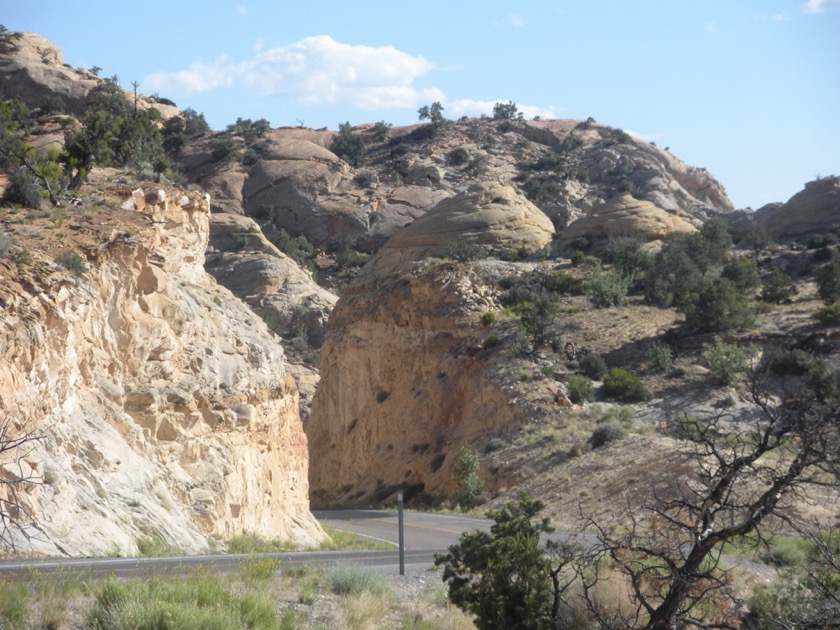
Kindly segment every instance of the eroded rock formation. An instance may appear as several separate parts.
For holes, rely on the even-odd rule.
[[[443,202],[392,239],[378,252],[342,296],[329,321],[321,362],[321,381],[306,428],[311,447],[310,481],[315,503],[337,500],[355,502],[387,494],[399,485],[419,486],[432,493],[452,493],[454,453],[463,444],[489,432],[510,429],[520,411],[511,404],[510,395],[494,377],[499,356],[481,349],[479,316],[494,307],[493,293],[470,266],[441,258],[457,240],[492,247],[540,249],[552,239],[552,224],[536,207],[507,186],[484,184]]]
[[[208,237],[209,198],[173,190],[137,191],[121,213],[117,209],[107,222],[115,226],[109,236],[82,247],[87,269],[83,277],[74,276],[37,251],[30,266],[15,267],[9,259],[0,259],[0,410],[13,418],[17,430],[33,430],[43,437],[26,454],[6,453],[3,470],[10,475],[19,463],[43,482],[26,486],[20,498],[34,520],[25,522],[29,540],[17,537],[19,547],[52,554],[81,555],[136,552],[141,539],[156,539],[186,552],[205,548],[208,535],[226,538],[244,531],[309,544],[324,536],[308,509],[307,443],[298,412],[298,392],[279,345],[260,318],[205,273],[203,266]]]

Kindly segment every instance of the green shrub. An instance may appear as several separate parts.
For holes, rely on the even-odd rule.
[[[86,265],[80,255],[75,252],[68,250],[56,257],[55,262],[63,267],[77,277],[83,277],[86,271]]]
[[[775,347],[768,349],[765,353],[765,360],[771,373],[778,376],[793,375],[804,375],[810,370],[814,363],[813,357],[805,351],[798,349],[788,349]]]
[[[487,256],[486,250],[482,245],[460,238],[451,242],[448,246],[446,252],[447,257],[462,263],[478,260]]]
[[[465,444],[460,447],[456,456],[454,471],[456,490],[456,498],[461,505],[468,508],[473,506],[483,488],[483,482],[478,474],[480,467],[480,459],[473,448]]]
[[[726,227],[725,220],[716,218],[707,222],[699,232],[687,234],[683,233],[671,233],[666,237],[653,265],[645,275],[645,293],[649,302],[664,307],[673,306],[682,307],[692,295],[697,293],[698,287],[709,272],[724,264],[731,246],[731,240]]]
[[[648,351],[648,360],[650,365],[650,369],[656,372],[666,372],[670,369],[673,362],[673,357],[671,349],[668,345],[658,343],[654,343]]]
[[[488,327],[493,325],[496,321],[496,317],[495,313],[491,312],[486,312],[481,315],[480,322],[483,327]]]
[[[492,333],[486,337],[483,342],[482,346],[486,349],[490,349],[496,347],[500,344],[500,338],[496,333]]]
[[[458,147],[450,152],[448,155],[449,161],[454,165],[459,166],[469,163],[470,155],[467,149],[463,147]]]
[[[570,260],[571,264],[576,267],[582,265],[586,260],[586,255],[584,251],[577,248],[573,253]]]
[[[621,425],[609,423],[596,428],[591,435],[589,441],[591,448],[596,449],[611,442],[617,441],[627,438],[627,431]]]
[[[639,377],[621,368],[612,368],[604,375],[602,391],[604,395],[608,398],[620,400],[627,402],[640,402],[645,400],[649,397],[649,393]]]
[[[239,562],[237,569],[242,581],[248,586],[266,582],[276,576],[281,567],[281,561],[279,557],[263,556],[251,556]]]
[[[384,139],[392,125],[391,123],[388,123],[384,121],[377,121],[374,125],[372,129],[373,133],[376,138],[380,140]]]
[[[378,594],[383,594],[390,590],[389,585],[381,575],[373,569],[350,563],[339,563],[327,568],[326,577],[330,590],[337,595],[357,595],[367,592]]]
[[[548,340],[550,330],[560,310],[560,303],[556,294],[538,295],[534,300],[522,304],[519,309],[521,325],[530,338],[532,346],[532,351],[538,350],[544,346]]]
[[[827,304],[831,304],[840,301],[840,258],[835,257],[830,263],[820,268],[816,273],[815,278],[820,298]]]
[[[139,538],[136,542],[139,555],[146,557],[157,557],[170,555],[175,551],[171,545],[164,540],[160,534],[156,533]]]
[[[738,346],[721,342],[717,344],[712,350],[703,353],[703,358],[710,370],[714,381],[722,385],[728,385],[733,383],[738,379],[739,375],[748,369],[747,353]]]
[[[600,354],[592,352],[588,352],[579,360],[579,368],[582,373],[594,380],[601,380],[607,371],[607,367],[606,363]]]
[[[581,295],[584,291],[584,283],[570,273],[565,271],[554,271],[544,277],[543,285],[546,290],[560,294]]]
[[[813,313],[811,316],[822,324],[835,324],[840,323],[840,302],[822,307]]]
[[[371,186],[375,183],[376,179],[375,174],[371,171],[364,170],[358,173],[354,176],[353,181],[355,184],[361,188],[367,188]]]
[[[339,123],[339,131],[333,139],[330,149],[333,153],[348,163],[352,167],[360,167],[365,163],[366,149],[364,140],[360,134],[354,131],[349,121],[344,123]]]
[[[518,111],[518,107],[512,100],[507,103],[498,102],[494,104],[493,111],[493,120],[523,120],[523,114]]]
[[[619,269],[624,276],[631,277],[650,268],[653,263],[653,257],[642,249],[641,243],[638,239],[630,237],[619,237],[609,241],[606,247],[603,258],[605,262],[612,264]]]
[[[807,384],[808,388],[818,400],[824,403],[836,398],[838,394],[838,380],[837,375],[829,369],[825,362],[821,361],[815,361],[811,366],[808,372],[808,377]]]
[[[750,292],[757,288],[760,283],[760,279],[756,262],[753,259],[745,257],[735,257],[726,262],[721,272],[721,277],[728,279],[741,291]]]
[[[221,138],[213,141],[210,145],[210,150],[212,159],[217,162],[224,163],[238,160],[241,156],[241,152],[237,143],[231,138]]]
[[[724,278],[719,278],[712,280],[703,280],[689,297],[683,307],[685,314],[685,324],[688,329],[699,333],[718,332],[728,332],[734,330],[746,330],[752,327],[754,323],[754,315],[742,291],[738,289],[732,281]]]
[[[303,234],[296,237],[291,236],[285,229],[279,228],[268,238],[279,250],[291,258],[300,265],[308,268],[316,253],[315,248]]]
[[[763,301],[775,304],[781,303],[790,298],[795,291],[795,287],[792,278],[778,268],[774,268],[763,282],[762,291],[760,296]]]
[[[22,170],[10,175],[9,182],[4,193],[3,200],[8,203],[22,206],[27,208],[38,209],[42,207],[43,199],[41,195],[41,188],[31,175],[27,172]]]
[[[20,267],[24,267],[32,263],[32,258],[30,252],[26,249],[21,249],[13,254],[12,259],[16,266]]]
[[[587,285],[587,292],[590,300],[596,308],[606,308],[623,305],[633,279],[625,274],[619,269],[615,269],[605,272],[598,266],[595,270],[592,277]]]
[[[568,396],[570,401],[575,404],[581,404],[594,400],[594,390],[592,381],[587,376],[574,374],[566,378],[566,385],[568,392]]]

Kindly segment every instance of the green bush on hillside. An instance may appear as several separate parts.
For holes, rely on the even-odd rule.
[[[648,399],[649,395],[647,390],[639,377],[621,368],[612,368],[605,373],[603,380],[602,392],[607,398],[630,402],[641,402]]]

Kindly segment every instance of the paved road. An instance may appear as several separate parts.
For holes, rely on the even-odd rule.
[[[433,550],[444,551],[451,545],[457,543],[462,532],[480,529],[489,531],[493,521],[489,520],[434,513],[414,512],[405,511],[404,516],[405,550]],[[396,546],[398,542],[398,515],[396,511],[367,510],[314,510],[313,514],[319,522],[369,538],[390,543]]]
[[[0,560],[0,579],[28,579],[33,571],[48,574],[61,572],[64,576],[77,575],[81,578],[113,575],[123,577],[157,574],[181,575],[201,566],[224,572],[234,571],[241,562],[251,557],[247,554],[218,554],[203,556],[193,556],[122,558],[59,558],[38,560],[28,559]],[[373,566],[399,566],[399,557],[396,548],[398,541],[398,517],[395,511],[334,510],[313,512],[322,523],[366,537],[392,543],[395,551],[290,552],[263,555],[281,559],[281,567],[322,566],[344,561]],[[405,545],[405,564],[432,565],[435,551],[443,551],[456,542],[462,532],[482,528],[489,529],[492,521],[437,514],[405,512],[404,517]]]

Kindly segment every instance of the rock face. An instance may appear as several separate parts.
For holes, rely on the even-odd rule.
[[[65,66],[61,49],[39,35],[31,32],[9,32],[0,34],[0,99],[18,99],[32,109],[38,109],[50,100],[60,99],[65,113],[80,115],[84,112],[87,96],[102,80],[86,69]],[[142,108],[155,107],[165,120],[179,112],[174,106],[159,103],[141,95],[137,101]]]
[[[690,221],[691,216],[682,216],[675,212],[668,212],[648,201],[637,200],[630,193],[624,193],[613,198],[606,203],[594,208],[588,215],[573,222],[560,235],[561,242],[567,243],[581,236],[588,235],[598,239],[610,240],[620,237],[628,237],[636,239],[644,244],[659,241],[671,232],[691,232],[697,229]]]
[[[210,216],[210,248],[206,258],[205,269],[227,288],[262,316],[273,330],[286,337],[297,335],[302,326],[312,343],[319,345],[323,340],[326,321],[338,298],[315,282],[310,275],[268,241],[252,219],[240,215],[214,214]]]
[[[37,107],[48,98],[60,97],[65,103],[70,113],[81,113],[84,109],[87,93],[100,82],[93,74],[64,66],[63,56],[61,50],[42,37],[34,33],[18,33],[8,32],[0,36],[0,99],[19,99],[32,108]]]
[[[493,307],[493,293],[468,265],[438,259],[457,238],[491,247],[526,247],[533,250],[546,245],[552,236],[552,224],[539,210],[509,187],[486,184],[443,202],[390,240],[373,258],[343,294],[331,316],[322,353],[320,383],[306,428],[311,447],[310,482],[315,503],[361,502],[372,497],[383,498],[399,486],[420,487],[433,494],[453,491],[452,470],[456,449],[489,431],[504,431],[516,421],[518,412],[493,376],[498,355],[480,348],[480,315]]]
[[[807,183],[803,189],[784,204],[770,204],[761,208],[754,213],[752,218],[757,225],[762,227],[771,239],[800,237],[806,235],[826,234],[840,226],[840,177],[835,176],[815,180]]]
[[[208,236],[208,197],[174,191],[138,191],[126,205],[124,229],[116,229],[104,242],[84,248],[87,272],[79,279],[38,253],[28,267],[17,268],[8,260],[0,259],[0,409],[18,431],[33,430],[43,436],[19,462],[43,482],[26,487],[20,498],[34,519],[26,525],[29,541],[16,537],[17,547],[52,554],[84,555],[137,553],[139,541],[154,537],[185,552],[205,549],[208,535],[226,538],[243,531],[310,544],[324,536],[308,509],[307,443],[298,412],[298,393],[281,349],[258,317],[205,273],[203,265]],[[7,452],[3,471],[10,473],[18,460]]]
[[[441,201],[433,209],[398,233],[381,248],[372,262],[373,267],[389,272],[404,262],[433,257],[443,258],[448,256],[453,244],[471,244],[506,250],[511,250],[519,247],[538,248],[547,244],[553,238],[554,230],[552,223],[539,209],[509,186],[489,182],[474,185],[465,192]]]

